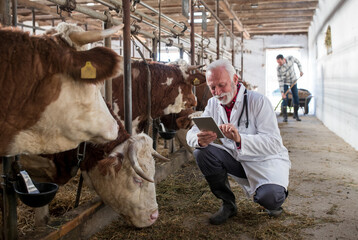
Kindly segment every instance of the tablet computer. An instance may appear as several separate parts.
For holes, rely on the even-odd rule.
[[[204,116],[206,117],[194,117],[192,118],[197,127],[201,130],[205,130],[214,132],[216,133],[218,138],[225,138],[224,134],[222,132],[212,117],[208,116]]]

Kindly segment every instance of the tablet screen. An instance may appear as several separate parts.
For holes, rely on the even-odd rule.
[[[218,138],[225,138],[224,134],[222,132],[212,117],[208,117],[207,116],[203,117],[194,117],[193,120],[197,127],[201,130],[203,130],[212,131],[216,133]]]

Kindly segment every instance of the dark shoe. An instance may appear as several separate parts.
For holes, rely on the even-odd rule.
[[[278,207],[280,208],[274,210],[270,210],[266,209],[266,211],[270,217],[277,217],[281,215],[283,211],[282,207]]]
[[[287,118],[287,106],[285,106],[281,109],[283,110],[282,114],[283,112],[283,122],[287,122],[288,121]]]
[[[207,181],[212,192],[215,196],[223,201],[222,205],[218,212],[212,215],[209,220],[211,224],[218,225],[223,223],[227,221],[227,219],[237,214],[237,208],[235,202],[235,197],[231,189],[228,181],[228,177],[226,172],[222,172],[222,173],[205,177]]]
[[[214,225],[219,225],[226,222],[228,218],[232,217],[236,215],[237,215],[237,209],[236,205],[229,205],[223,204],[219,210],[209,218],[209,222]]]
[[[297,121],[301,121],[301,120],[298,115],[298,111],[299,107],[298,105],[294,105],[294,117],[296,120]]]

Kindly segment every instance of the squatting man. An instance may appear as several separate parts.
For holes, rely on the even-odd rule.
[[[216,225],[224,223],[229,218],[237,214],[237,208],[234,195],[228,181],[228,174],[232,176],[243,188],[249,197],[265,208],[269,215],[278,217],[282,212],[282,205],[287,196],[287,188],[289,181],[290,162],[287,149],[283,145],[275,113],[269,100],[264,96],[256,92],[247,90],[238,80],[238,76],[229,61],[221,59],[213,62],[207,67],[206,74],[207,84],[213,96],[208,102],[202,116],[211,116],[220,128],[225,137],[220,139],[221,143],[217,143],[217,134],[211,131],[200,131],[195,124],[187,134],[186,138],[189,145],[195,148],[194,155],[198,166],[205,177],[213,194],[223,202],[221,208],[209,218],[210,223]]]

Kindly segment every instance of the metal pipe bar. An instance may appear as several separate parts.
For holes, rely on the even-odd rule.
[[[177,26],[183,29],[184,29],[184,25],[183,27],[182,24],[174,20],[162,13],[161,12],[161,16],[168,21],[173,23]],[[159,12],[155,9],[145,3],[141,2],[139,2],[139,4],[148,9],[157,14],[159,14]]]
[[[155,19],[142,12],[135,9],[134,12],[134,13],[139,15],[144,18],[153,22],[159,24],[158,20]],[[167,25],[162,23],[161,25],[166,28],[170,30],[172,32],[178,35],[181,35],[181,32]],[[111,1],[109,2],[113,4],[118,8],[122,8],[122,4],[119,1],[115,0],[108,0]]]
[[[194,27],[194,4],[193,0],[191,0],[189,1],[190,9],[190,24],[191,28],[190,37],[190,49],[191,65],[195,65],[195,48]],[[195,87],[194,89],[194,95],[195,93]]]
[[[12,174],[12,168],[11,166],[14,161],[14,157],[2,157],[3,173],[2,177],[3,177],[2,187],[3,191],[3,223],[4,239],[7,240],[18,239],[17,228],[17,201],[16,194],[10,181],[9,182],[9,178]]]
[[[149,48],[149,47],[144,44],[137,36],[133,35],[134,38],[140,43],[141,43],[141,44],[151,55],[152,52]]]
[[[183,29],[186,27],[184,26],[182,26],[182,24],[174,20],[162,13],[161,12],[161,17],[162,17],[168,21],[173,23],[177,26]],[[159,14],[159,12],[155,9],[148,5],[142,2],[139,2],[139,4],[157,14]],[[200,38],[202,38],[202,36],[196,33],[194,33],[194,35]],[[188,31],[192,31],[189,29],[185,30]]]
[[[76,5],[75,11],[82,13],[97,19],[101,20],[105,22],[108,21],[108,17],[105,15],[94,10],[78,5]],[[154,34],[150,33],[140,30],[136,30],[134,26],[130,26],[131,31],[136,31],[137,33],[149,38],[155,38],[156,36]],[[47,0],[49,1],[56,4],[62,5],[66,4],[66,0]],[[119,20],[114,18],[113,17],[112,22],[115,25],[119,25],[123,23]],[[164,39],[160,40],[166,44],[170,44],[170,42]],[[182,46],[176,45],[177,47],[181,47]],[[122,7],[122,4],[119,5]],[[116,3],[118,3],[117,0]]]
[[[117,9],[116,6],[113,5],[109,3],[102,0],[94,0],[94,1],[99,3],[107,7],[110,7],[108,8],[115,10],[113,9]]]
[[[241,76],[241,80],[244,81],[243,72],[243,46],[244,32],[241,32],[241,72],[240,70],[241,74],[240,74]]]
[[[33,27],[37,26],[36,25],[36,21],[34,20],[36,20],[36,16],[35,11],[36,10],[32,9],[32,23]],[[33,34],[36,34],[36,28],[31,28],[33,29]]]
[[[28,25],[21,23],[17,23],[17,26],[25,27],[33,29],[34,28],[38,30],[46,31],[46,29],[40,27]]]
[[[220,59],[220,26],[218,22],[218,21],[215,24],[215,29],[216,45],[216,58],[217,60]],[[219,0],[216,0],[215,3],[215,11],[217,14],[216,20],[217,18],[218,20],[219,13]],[[212,14],[216,16],[213,12]],[[210,10],[211,12],[211,9]]]
[[[235,57],[234,42],[234,38],[232,34],[230,39],[231,43],[231,48],[232,64],[235,69]],[[231,27],[233,34],[234,32],[234,21],[235,20],[231,19]]]
[[[12,25],[16,27],[17,25],[17,0],[12,0]]]
[[[125,128],[128,133],[132,135],[132,89],[131,66],[131,54],[130,50],[131,44],[131,36],[130,9],[131,7],[130,0],[122,0],[123,6],[123,21],[124,25],[123,32],[123,41],[124,53],[123,57],[124,63],[124,98]]]
[[[159,11],[158,18],[158,41],[159,39],[158,44],[158,58],[160,62],[161,58],[161,0],[158,0],[158,7]]]
[[[210,8],[203,0],[199,0],[199,1],[212,15],[224,28],[231,36],[233,34],[226,26],[219,18]]]
[[[112,89],[112,78],[110,78],[105,81],[105,97],[106,101],[111,107],[113,106]],[[105,47],[112,48],[112,40],[110,35],[109,37],[105,38],[104,43],[105,41]],[[104,27],[105,29],[109,29],[113,26],[112,25],[111,21],[107,21],[106,23],[105,21]],[[110,14],[107,10],[106,12],[109,17],[110,15]]]

